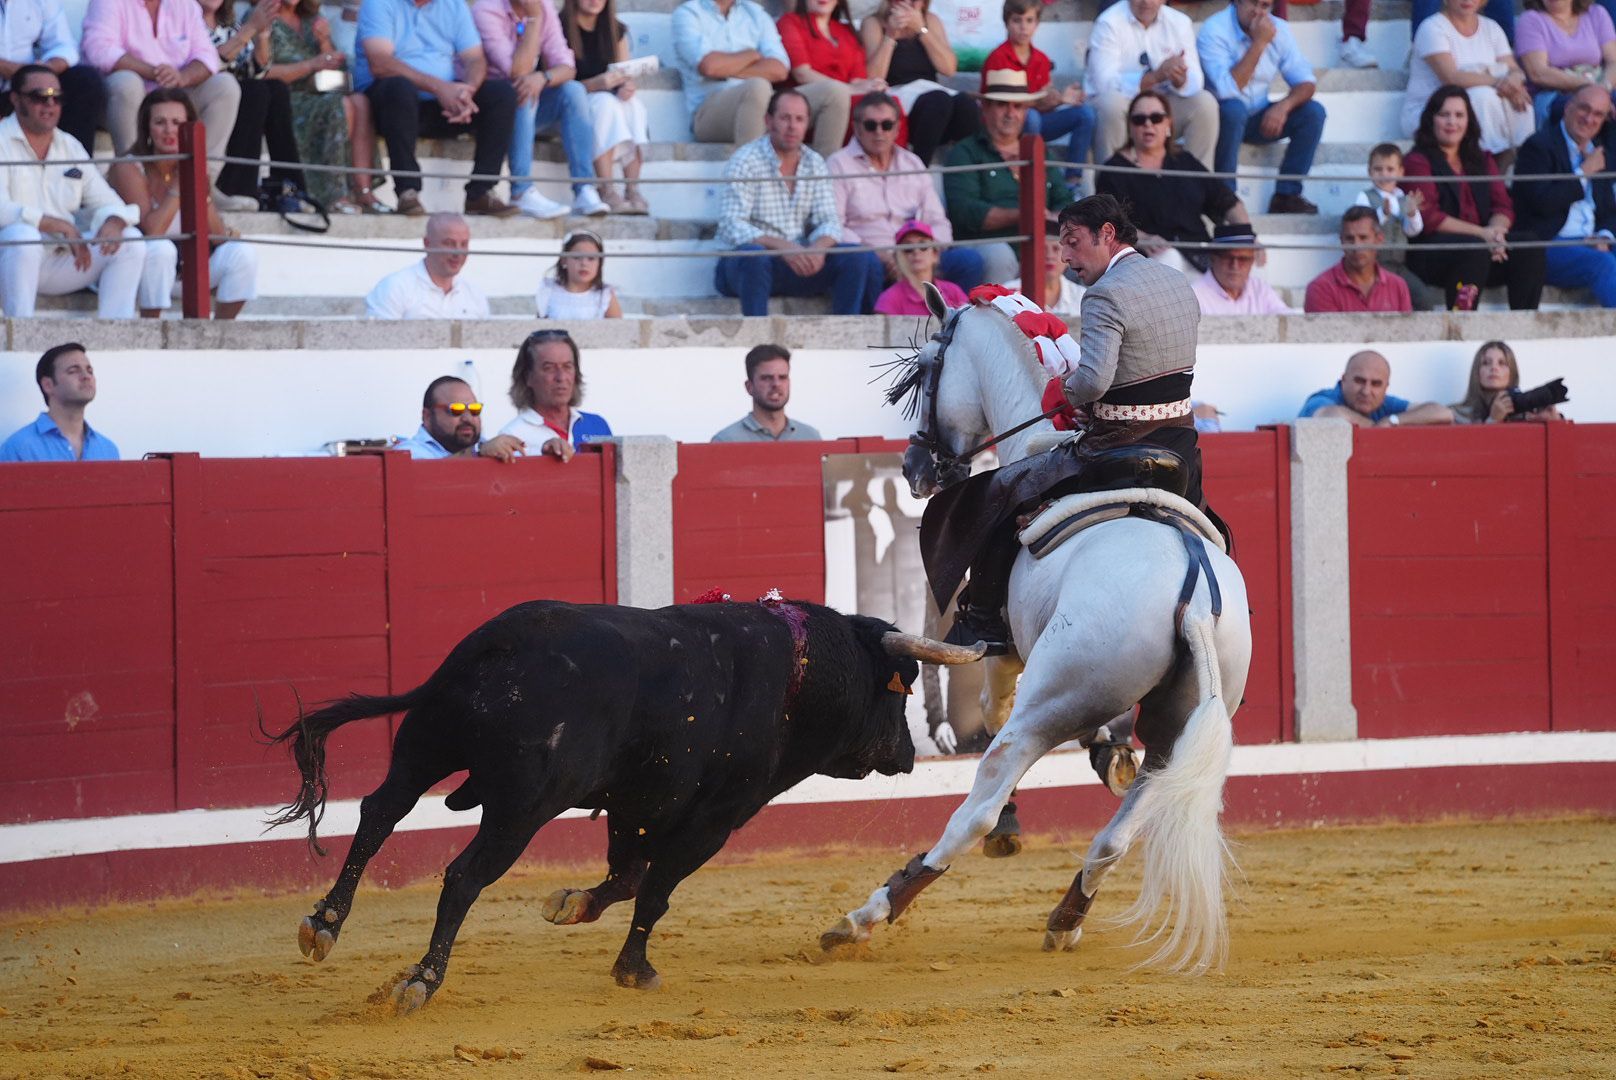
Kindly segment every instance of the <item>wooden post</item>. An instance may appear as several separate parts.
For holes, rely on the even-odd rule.
[[[1030,238],[1023,242],[1020,259],[1021,273],[1020,292],[1035,304],[1043,305],[1045,216],[1046,212],[1046,166],[1044,142],[1040,136],[1023,134],[1020,145],[1020,157],[1030,163],[1021,168],[1020,232]]]
[[[181,232],[190,238],[181,241],[182,314],[187,319],[209,319],[211,293],[209,271],[208,201],[211,184],[207,172],[205,126],[199,121],[185,123],[180,130],[180,152],[189,156],[180,162],[179,178],[181,198]]]

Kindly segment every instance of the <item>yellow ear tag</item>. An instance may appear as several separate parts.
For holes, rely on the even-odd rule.
[[[890,691],[897,693],[912,694],[912,689],[904,684],[899,673],[895,672],[886,687]]]

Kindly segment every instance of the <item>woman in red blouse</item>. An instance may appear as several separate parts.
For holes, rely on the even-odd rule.
[[[814,128],[811,146],[825,158],[845,145],[851,104],[867,92],[886,90],[886,81],[867,78],[865,52],[850,24],[847,0],[795,0],[795,8],[778,21],[778,29],[791,64],[790,83],[798,88],[810,102]]]
[[[1514,241],[1539,239],[1514,229],[1514,207],[1493,156],[1480,148],[1480,127],[1464,89],[1449,84],[1435,91],[1424,106],[1412,150],[1406,157],[1403,190],[1422,195],[1423,231],[1409,242],[1408,267],[1427,284],[1444,289],[1448,309],[1469,310],[1475,306],[1477,289],[1505,283],[1511,310],[1535,310],[1539,304],[1545,277],[1545,256],[1542,248],[1507,247]],[[1463,250],[1424,250],[1422,244],[1466,244]],[[1430,177],[1477,177],[1464,182],[1432,183]]]

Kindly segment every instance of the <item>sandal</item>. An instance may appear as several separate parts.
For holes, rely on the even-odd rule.
[[[363,212],[360,207],[346,197],[342,197],[333,202],[329,208],[330,212],[343,215],[358,215]]]
[[[380,202],[368,187],[357,188],[353,202],[358,208],[357,212],[372,215],[378,215],[391,214],[395,212],[392,208]]]

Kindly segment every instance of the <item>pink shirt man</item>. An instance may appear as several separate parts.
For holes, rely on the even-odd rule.
[[[923,221],[931,227],[938,243],[946,245],[952,242],[952,229],[931,178],[921,173],[924,166],[916,155],[900,146],[894,148],[890,171],[909,173],[913,175],[885,177],[864,177],[849,175],[873,172],[869,157],[856,140],[826,159],[827,168],[833,178],[833,190],[837,209],[843,223],[842,241],[856,244],[886,244],[904,223],[911,220]]]
[[[523,20],[513,9],[510,0],[474,0],[470,10],[487,60],[489,78],[511,79],[511,65]],[[575,56],[566,43],[552,0],[540,0],[543,12],[538,69],[542,71],[554,67],[576,67]]]
[[[1251,315],[1294,314],[1295,310],[1284,303],[1267,282],[1253,274],[1248,280],[1239,298],[1230,297],[1209,269],[1191,284],[1204,315]]]
[[[200,6],[192,0],[161,0],[155,26],[142,0],[91,0],[84,21],[81,49],[84,60],[104,73],[110,73],[119,60],[128,54],[150,65],[170,65],[178,71],[195,60],[215,74],[220,70],[220,61],[202,17]],[[146,81],[148,91],[157,84]]]

